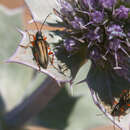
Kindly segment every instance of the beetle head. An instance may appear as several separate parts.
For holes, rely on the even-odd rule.
[[[36,34],[36,40],[42,40],[43,39],[42,34],[41,30],[40,32],[39,30]]]

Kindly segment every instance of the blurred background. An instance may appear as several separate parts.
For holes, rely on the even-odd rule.
[[[47,76],[38,72],[35,76],[34,70],[28,67],[18,64],[13,63],[9,64],[5,63],[8,58],[13,55],[21,39],[21,35],[17,32],[16,28],[25,29],[34,29],[34,25],[27,25],[27,22],[30,18],[29,13],[26,6],[24,6],[24,0],[0,0],[0,45],[1,43],[0,52],[0,113],[2,118],[3,113],[8,112],[16,107],[26,96],[31,94],[43,81]],[[59,93],[55,96],[41,112],[27,122],[25,126],[27,130],[67,130],[99,130],[103,129],[107,130],[114,129],[113,127],[104,127],[110,125],[111,123],[100,111],[93,102],[88,88],[86,83],[79,84],[73,84],[73,95],[71,89],[67,86],[61,89]],[[75,83],[83,80],[86,76],[85,71],[88,71],[90,63],[88,62],[82,67],[75,80]],[[48,14],[47,10],[50,6],[51,0],[45,1],[46,6],[44,14]],[[46,26],[45,27],[46,30],[51,30],[55,28],[53,28]],[[53,86],[52,87],[53,90]]]

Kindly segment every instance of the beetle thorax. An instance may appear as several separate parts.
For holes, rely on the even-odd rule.
[[[36,40],[42,40],[43,38],[41,30],[40,32],[39,30],[36,34]]]

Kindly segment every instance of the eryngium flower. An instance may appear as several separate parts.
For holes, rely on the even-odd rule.
[[[89,52],[89,57],[96,66],[101,66],[99,67],[105,68],[106,65],[111,67],[119,76],[121,76],[126,79],[130,82],[130,75],[128,71],[130,68],[130,19],[129,15],[130,11],[130,8],[125,6],[127,2],[126,1],[108,0],[57,0],[60,5],[60,10],[55,10],[56,15],[62,19],[65,29],[62,33],[62,35],[63,41],[61,46],[64,47],[70,56],[75,53],[79,51],[83,46],[86,47],[86,51]],[[121,4],[125,3],[125,5],[121,5]]]

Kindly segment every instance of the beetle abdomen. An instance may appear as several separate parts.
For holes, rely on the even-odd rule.
[[[42,40],[38,40],[40,41],[34,41],[36,42],[32,49],[33,50],[33,54],[35,59],[38,64],[39,62],[39,65],[45,69],[46,69],[48,65],[48,60],[49,62],[48,57],[49,59],[48,52],[48,45]]]

